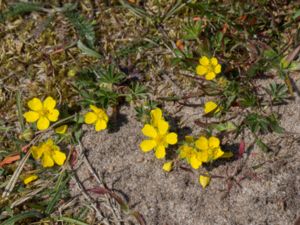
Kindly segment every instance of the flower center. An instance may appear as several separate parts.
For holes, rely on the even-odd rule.
[[[40,116],[44,116],[44,117],[49,114],[49,110],[44,108],[43,109],[39,111]]]
[[[159,144],[157,145],[163,144],[164,140],[164,136],[160,135],[157,135],[157,138],[156,136],[155,141]]]
[[[214,66],[211,64],[210,63],[207,67],[207,73],[214,72]]]

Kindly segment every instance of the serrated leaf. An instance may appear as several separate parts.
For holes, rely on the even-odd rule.
[[[257,139],[256,142],[256,143],[262,151],[267,152],[269,150],[268,146],[264,143],[263,143],[261,139]]]
[[[229,122],[217,124],[211,126],[211,128],[215,129],[221,132],[224,131],[230,132],[231,131],[235,130],[237,128],[235,124],[229,121]]]
[[[91,49],[85,45],[83,44],[81,40],[80,39],[77,43],[77,47],[83,52],[83,54],[93,57],[94,57],[99,59],[103,57],[97,52]]]
[[[0,16],[2,19],[0,20],[4,21],[7,18],[14,17],[28,13],[35,11],[39,11],[42,9],[42,5],[37,3],[23,2],[18,2],[20,3],[16,3],[10,6],[5,12],[1,14],[3,16]]]
[[[91,48],[95,47],[94,46],[95,40],[95,32],[92,24],[88,21],[81,15],[78,12],[74,11],[66,11],[64,14],[72,25],[73,25],[81,39],[83,41]]]

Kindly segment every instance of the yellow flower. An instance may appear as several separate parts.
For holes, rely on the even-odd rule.
[[[48,140],[44,142],[37,146],[32,146],[30,149],[31,152],[34,159],[38,160],[38,159],[42,158],[41,162],[43,167],[53,167],[55,162],[58,166],[62,166],[64,163],[66,159],[66,157],[65,153],[61,152],[59,147],[56,145],[54,143],[52,139],[48,139]]]
[[[221,72],[221,66],[218,62],[218,60],[214,57],[213,57],[210,59],[205,56],[204,56],[199,59],[200,66],[199,64],[196,68],[196,73],[201,76],[203,76],[205,75],[206,80],[213,80],[216,76],[218,74]]]
[[[208,174],[207,176],[200,175],[199,180],[200,185],[204,188],[205,188],[209,185],[211,178]]]
[[[216,137],[213,136],[208,139],[206,137],[202,136],[200,136],[198,140],[195,143],[196,147],[199,149],[201,154],[198,156],[200,157],[202,162],[208,162],[213,161],[223,156],[224,152],[221,150],[220,145],[220,140]]]
[[[212,112],[216,113],[220,111],[220,107],[218,107],[218,106],[215,102],[211,101],[209,101],[205,103],[204,110],[205,114],[211,113]]]
[[[63,125],[58,127],[55,129],[55,131],[56,133],[61,134],[67,133],[66,132],[68,128],[68,126],[67,125]]]
[[[49,96],[42,103],[40,99],[36,98],[31,99],[28,103],[28,107],[32,110],[23,114],[27,122],[32,123],[36,122],[37,120],[37,126],[38,130],[44,130],[48,128],[51,122],[49,121],[54,122],[58,120],[59,112],[55,107],[56,106],[56,102],[53,98]]]
[[[155,150],[155,154],[158,159],[161,159],[165,157],[166,151],[165,153],[165,148],[167,148],[169,144],[173,145],[177,143],[177,134],[172,132],[173,133],[168,132],[169,128],[169,124],[165,121],[161,119],[157,121],[157,127],[155,127],[149,124],[147,124],[143,127],[142,132],[145,136],[149,137],[150,139],[142,141],[140,145],[140,147],[143,152],[147,152],[153,149]]]
[[[90,105],[90,109],[93,111],[91,112],[86,113],[84,117],[85,117],[85,123],[89,124],[93,124],[95,125],[95,129],[96,131],[100,131],[105,129],[107,128],[108,118],[107,114],[106,113],[103,109],[99,108],[98,108],[94,105]]]
[[[33,174],[31,175],[30,175],[26,177],[25,177],[23,181],[25,185],[26,185],[32,182],[33,181],[37,180],[38,178],[38,176],[34,174]]]
[[[170,172],[171,171],[173,166],[173,162],[171,161],[169,162],[167,162],[163,164],[163,170],[167,172]]]

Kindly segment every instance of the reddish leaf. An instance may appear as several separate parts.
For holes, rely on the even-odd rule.
[[[184,49],[184,42],[181,40],[177,40],[176,42],[176,46],[179,50],[183,51]]]
[[[243,155],[245,151],[245,144],[244,140],[241,140],[239,147],[238,158],[241,158]]]
[[[202,19],[198,16],[194,17],[193,16],[193,21],[200,21]]]
[[[11,155],[4,158],[0,163],[0,167],[3,167],[5,165],[10,164],[20,159],[20,154],[13,154],[15,155]]]
[[[86,190],[100,195],[106,194],[110,194],[110,191],[108,189],[101,187],[98,187],[89,189]]]
[[[130,210],[129,206],[126,203],[121,197],[112,191],[106,188],[102,187],[97,187],[89,189],[86,190],[100,195],[107,194],[109,194],[112,198],[116,200],[123,210],[128,213]],[[133,211],[129,213],[133,216],[134,216],[139,223],[141,225],[146,225],[146,223],[143,217],[140,213],[136,211]]]
[[[71,154],[70,163],[72,168],[73,167],[76,165],[78,158],[78,154],[75,148],[74,148]]]

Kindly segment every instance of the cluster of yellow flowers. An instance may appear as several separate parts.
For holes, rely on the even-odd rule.
[[[178,159],[185,160],[191,167],[195,169],[199,169],[203,163],[209,163],[214,161],[220,158],[227,158],[232,157],[233,154],[230,152],[223,152],[220,146],[220,139],[214,136],[209,137],[201,136],[196,139],[191,136],[186,136],[184,142],[179,147],[179,152]],[[157,108],[150,112],[151,120],[149,124],[145,124],[142,129],[142,133],[149,139],[141,141],[140,147],[143,152],[147,152],[154,149],[155,153],[155,156],[159,159],[165,158],[166,153],[166,149],[170,143],[171,146],[178,142],[177,138],[177,134],[169,131],[169,125],[163,118],[161,109]],[[204,109],[205,113],[216,112],[221,109],[213,102],[207,102]],[[204,189],[209,183],[211,178],[208,173],[207,175],[201,175],[199,178],[199,182]],[[167,172],[171,171],[174,163],[176,159],[172,161],[168,161],[163,164],[163,170]]]
[[[220,140],[216,137],[212,136],[207,139],[206,137],[202,136],[201,136],[196,140],[194,140],[194,138],[190,136],[186,136],[185,138],[185,142],[179,149],[179,157],[180,159],[184,159],[190,164],[192,168],[197,169],[203,164],[201,163],[206,163],[211,162],[223,156],[224,152],[221,150],[220,145]]]
[[[36,98],[31,99],[27,104],[30,110],[24,113],[23,115],[27,123],[36,123],[37,130],[43,131],[48,129],[50,125],[50,122],[55,122],[58,120],[60,113],[58,109],[56,109],[56,101],[52,97],[48,96],[43,102],[40,99]],[[55,164],[59,166],[63,165],[66,159],[66,154],[60,150],[59,146],[56,145],[53,139],[49,138],[48,140],[30,148],[30,151],[34,159],[41,160],[42,167],[53,167]],[[99,131],[103,130],[107,128],[108,118],[106,113],[102,108],[98,108],[94,105],[90,105],[91,112],[87,112],[84,116],[85,123],[95,125],[95,130]],[[26,185],[39,178],[35,173],[24,178],[23,181]],[[66,133],[68,126],[65,124],[55,128],[55,133],[60,134]]]

